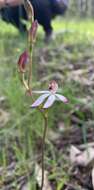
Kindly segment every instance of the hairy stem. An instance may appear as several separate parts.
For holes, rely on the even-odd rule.
[[[45,140],[47,129],[48,123],[48,119],[47,115],[45,115],[44,120],[44,129],[42,143],[42,177],[41,186],[41,190],[43,190],[44,182],[44,156],[45,144]]]

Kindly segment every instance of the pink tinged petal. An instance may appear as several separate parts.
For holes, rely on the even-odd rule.
[[[43,108],[47,109],[48,108],[52,106],[55,101],[56,100],[55,95],[50,95],[44,105]]]
[[[68,103],[68,99],[64,96],[59,94],[55,94],[55,96],[58,98],[56,99],[65,103]]]
[[[43,103],[45,99],[50,95],[48,94],[44,94],[40,96],[30,107],[35,108],[33,107],[37,107]]]
[[[48,91],[32,91],[32,93],[39,94],[49,94],[50,96],[50,92]]]

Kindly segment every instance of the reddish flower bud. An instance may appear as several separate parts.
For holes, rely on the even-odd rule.
[[[25,72],[26,66],[27,62],[28,64],[29,55],[28,57],[28,53],[29,52],[25,51],[20,55],[18,62],[19,71],[21,72]]]
[[[36,19],[35,21],[33,21],[31,28],[29,30],[29,36],[31,43],[33,40],[33,43],[36,39],[36,36],[38,27],[38,23]]]

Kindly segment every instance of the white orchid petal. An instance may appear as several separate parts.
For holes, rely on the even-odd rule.
[[[43,108],[47,109],[48,108],[52,106],[52,105],[55,101],[56,100],[55,95],[50,95],[44,105]]]
[[[32,91],[32,93],[39,94],[48,94],[46,93],[50,94],[50,92],[48,91]]]
[[[50,95],[48,94],[44,94],[40,96],[30,107],[35,108],[33,107],[37,107],[44,102],[44,100]]]
[[[55,94],[55,96],[58,98],[56,99],[65,103],[68,103],[68,99],[64,96],[59,94]]]

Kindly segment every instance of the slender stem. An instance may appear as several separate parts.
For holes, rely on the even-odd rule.
[[[47,115],[45,115],[44,120],[44,129],[42,143],[42,175],[41,188],[39,189],[43,190],[44,182],[44,156],[45,144],[45,140],[47,129],[48,123],[48,119]]]
[[[21,78],[21,80],[24,86],[27,91],[29,90],[29,88],[26,81],[25,82],[25,77],[24,73],[22,73]]]
[[[30,57],[29,68],[28,81],[28,85],[29,89],[31,89],[32,83],[32,57],[33,45],[30,51],[30,48],[29,51]]]

